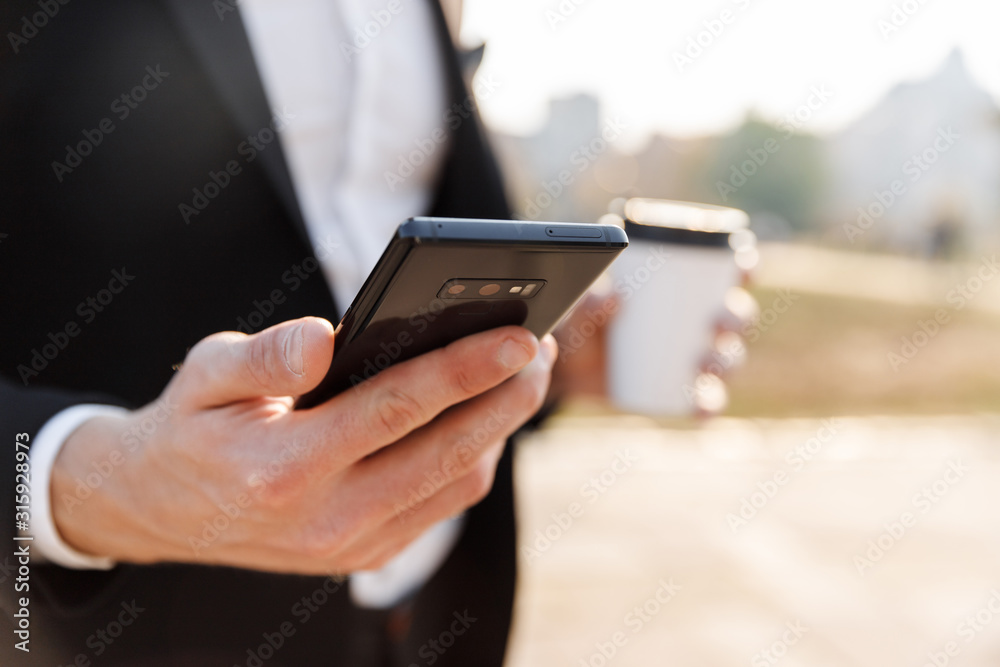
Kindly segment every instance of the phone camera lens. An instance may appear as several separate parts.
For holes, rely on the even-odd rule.
[[[463,293],[466,289],[465,285],[459,284],[454,284],[447,289],[447,293],[450,295],[459,295]]]
[[[496,294],[500,289],[500,285],[493,283],[482,286],[479,291],[479,294],[483,296],[490,296]]]

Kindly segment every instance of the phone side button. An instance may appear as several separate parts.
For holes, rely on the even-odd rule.
[[[570,226],[566,227],[546,227],[547,236],[561,238],[601,238],[604,232],[599,228],[583,226]]]

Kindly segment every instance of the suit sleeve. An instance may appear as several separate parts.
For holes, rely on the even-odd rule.
[[[0,606],[7,615],[14,612],[17,594],[15,590],[18,560],[14,552],[25,543],[13,539],[19,533],[15,522],[17,487],[17,451],[25,451],[23,447],[18,447],[17,442],[25,443],[29,448],[41,428],[56,414],[72,406],[88,403],[96,403],[126,407],[120,399],[98,394],[72,392],[49,388],[23,388],[6,378],[0,376],[0,432],[3,440],[0,452],[0,537],[3,545],[0,549]],[[33,600],[38,598],[40,589],[46,588],[45,581],[54,571],[63,569],[53,565],[42,566],[40,561],[31,561],[30,590]],[[97,578],[81,573],[80,580]],[[42,490],[32,488],[32,492],[36,494]]]

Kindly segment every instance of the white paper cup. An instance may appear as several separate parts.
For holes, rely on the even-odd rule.
[[[699,410],[699,391],[704,391],[706,378],[699,378],[699,370],[712,348],[716,324],[724,312],[726,293],[741,282],[743,269],[738,265],[732,240],[738,236],[744,252],[753,241],[747,214],[735,209],[668,200],[632,199],[625,202],[622,219],[631,244],[611,268],[621,307],[609,327],[608,376],[610,400],[621,410],[660,416],[684,416]]]

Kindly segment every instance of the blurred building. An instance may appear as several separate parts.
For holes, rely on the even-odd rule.
[[[853,248],[869,247],[938,256],[970,251],[1000,241],[1000,107],[972,78],[957,50],[936,73],[924,80],[899,84],[866,114],[840,131],[826,137],[791,131],[749,114],[745,122],[724,135],[685,139],[654,134],[635,154],[625,154],[613,140],[597,152],[583,150],[601,137],[609,121],[601,115],[598,99],[584,94],[552,101],[547,124],[531,137],[497,136],[497,150],[505,169],[515,213],[524,218],[550,220],[596,220],[615,196],[645,196],[708,202],[747,209],[760,236],[769,239],[812,237]]]
[[[592,161],[581,155],[580,150],[601,134],[600,102],[593,96],[581,94],[572,97],[551,101],[548,121],[537,133],[524,137],[500,134],[494,137],[495,149],[504,168],[509,197],[518,216],[529,219],[552,220],[585,220],[588,214],[580,208],[581,182],[592,183]],[[561,172],[569,172],[572,178],[559,180]]]
[[[832,233],[857,244],[885,246],[894,249],[938,254],[959,243],[969,250],[997,235],[1000,207],[1000,113],[992,97],[973,80],[959,51],[954,51],[939,71],[927,79],[898,85],[880,103],[853,124],[828,139],[831,176],[829,211]]]

